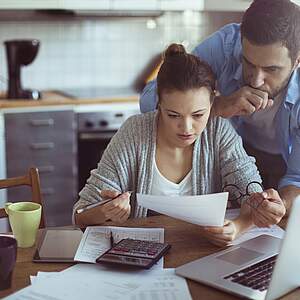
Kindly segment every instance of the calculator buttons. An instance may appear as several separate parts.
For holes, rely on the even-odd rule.
[[[129,256],[134,256],[144,258],[154,258],[161,253],[159,252],[163,250],[164,250],[166,246],[165,244],[148,241],[135,240],[131,239],[125,239],[120,242],[114,247],[110,250],[110,253],[122,254]]]
[[[125,265],[129,265],[138,267],[149,268],[155,263],[168,251],[171,246],[169,244],[150,241],[137,240],[129,239],[123,239],[118,243],[97,259],[96,262],[101,263],[115,263]]]

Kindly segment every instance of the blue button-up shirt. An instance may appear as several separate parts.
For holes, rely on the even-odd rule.
[[[242,71],[242,49],[239,24],[230,24],[225,26],[209,37],[194,49],[193,54],[208,62],[216,75],[217,79],[218,90],[225,96],[229,95],[243,86]],[[279,188],[289,185],[300,187],[300,68],[297,68],[293,73],[287,87],[287,91],[275,117],[276,133],[281,153],[287,164],[287,171],[285,175],[281,180],[279,184]],[[141,112],[155,110],[157,101],[156,88],[156,81],[151,81],[145,88],[140,99],[140,106]],[[243,138],[242,123],[243,125],[243,117],[233,117],[232,121]]]

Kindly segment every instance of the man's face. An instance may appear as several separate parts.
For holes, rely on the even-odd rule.
[[[251,44],[246,38],[242,38],[242,53],[243,79],[245,84],[251,87],[269,93],[269,98],[273,99],[285,88],[295,67],[290,58],[288,49],[280,43],[277,43],[269,45],[259,45]]]

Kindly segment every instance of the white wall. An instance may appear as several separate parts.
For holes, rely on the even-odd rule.
[[[94,86],[128,86],[133,82],[138,74],[155,54],[163,50],[171,42],[184,42],[190,51],[204,37],[223,24],[240,19],[240,13],[199,13],[195,12],[183,13],[172,12],[155,19],[145,17],[141,18],[108,18],[63,20],[31,21],[0,21],[0,90],[5,90],[7,85],[6,56],[3,41],[10,39],[35,38],[41,40],[41,46],[36,60],[30,65],[23,69],[23,82],[25,87],[41,89],[53,89]]]

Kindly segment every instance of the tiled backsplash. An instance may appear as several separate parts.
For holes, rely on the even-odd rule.
[[[6,56],[3,41],[11,39],[35,38],[41,41],[40,50],[33,64],[23,68],[22,77],[24,86],[39,89],[57,89],[96,86],[129,86],[135,81],[136,77],[154,55],[164,50],[170,42],[183,42],[190,51],[206,36],[224,24],[233,21],[239,21],[242,16],[238,13],[201,13],[193,12],[177,13],[173,12],[154,19],[145,17],[141,18],[99,18],[66,20],[28,21],[23,22],[4,21],[0,22],[0,90],[5,90],[7,86],[7,67]]]

